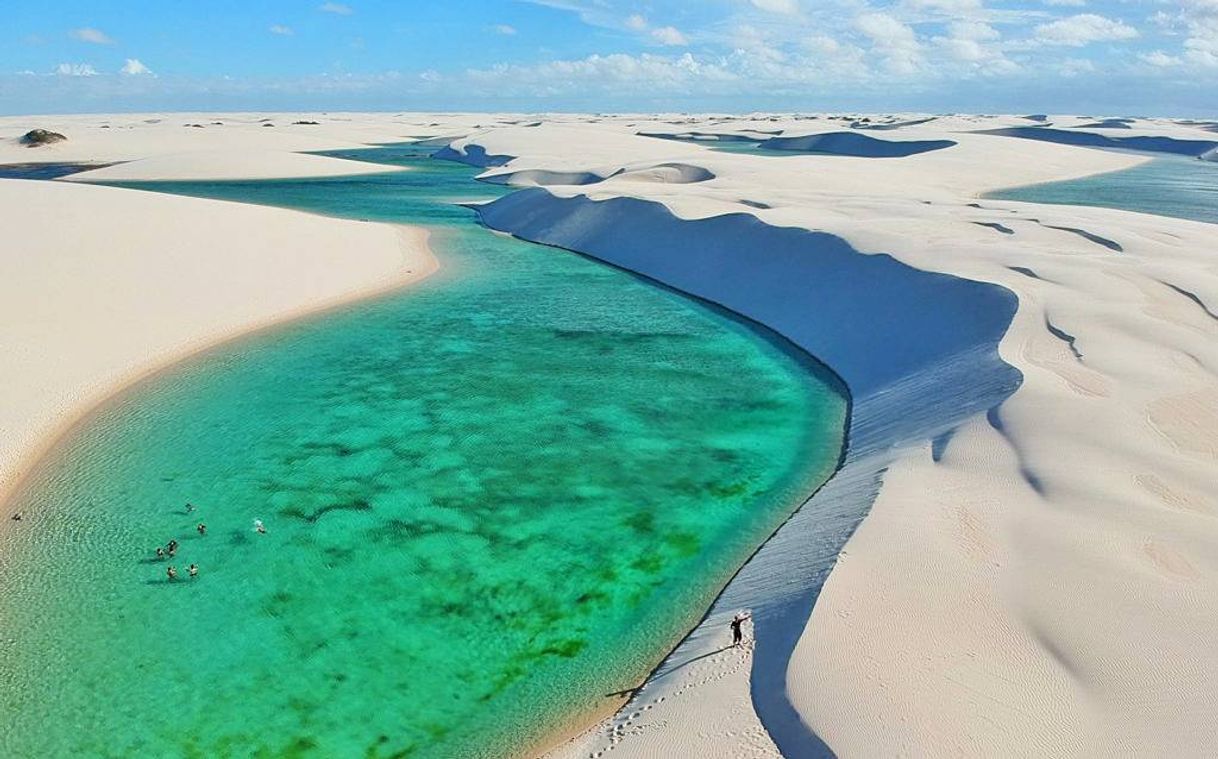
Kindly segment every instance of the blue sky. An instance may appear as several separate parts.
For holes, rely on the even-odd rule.
[[[56,0],[50,4],[9,3],[0,32],[0,111],[7,114],[149,110],[378,110],[683,111],[822,110],[1033,111],[1218,117],[1218,0],[627,0],[475,0],[463,2],[234,2]]]

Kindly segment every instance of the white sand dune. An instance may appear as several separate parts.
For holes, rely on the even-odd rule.
[[[0,495],[4,495],[39,454],[74,420],[125,384],[182,357],[237,334],[426,276],[436,267],[421,230],[337,220],[283,210],[93,186],[0,179],[0,219],[6,245],[0,259],[0,365],[5,402],[0,409]]]
[[[244,150],[218,150],[177,153],[136,160],[82,172],[64,177],[66,181],[93,182],[108,182],[189,179],[211,180],[286,178],[337,176],[376,172],[378,168],[367,163],[289,152],[248,149]],[[396,167],[384,166],[380,171],[394,171]]]
[[[459,135],[449,154],[492,169],[485,176],[531,187],[482,209],[489,225],[582,251],[732,307],[809,348],[840,374],[854,395],[846,465],[744,567],[708,613],[620,713],[550,753],[554,756],[672,757],[869,756],[1203,756],[1218,753],[1218,625],[1218,278],[1211,225],[1112,210],[980,200],[987,190],[1128,168],[1145,157],[979,132],[1036,125],[1076,133],[1205,141],[1214,138],[1210,123],[1066,116],[881,115],[617,116],[193,114],[183,115],[0,119],[0,161],[137,161],[183,178],[208,169],[181,156],[214,151],[277,154]],[[2,418],[4,462],[28,460],[64,419],[132,376],[230,332],[402,277],[401,247],[389,229],[258,208],[76,185],[0,182],[0,203],[13,253],[0,261],[6,318],[1,326],[11,403]],[[848,130],[889,141],[953,141],[951,148],[886,159],[833,155],[753,156],[639,134],[801,138]],[[755,612],[757,646],[724,652],[727,619],[745,606]],[[15,144],[33,126],[64,131],[69,142],[32,150]]]
[[[66,162],[107,164],[130,161],[146,161],[155,168],[154,159],[178,155],[200,156],[196,171],[215,172],[206,163],[217,162],[228,169],[228,178],[272,176],[277,169],[291,172],[280,176],[334,175],[342,163],[326,164],[327,159],[293,154],[306,152],[356,148],[370,145],[466,134],[475,131],[475,125],[515,122],[511,116],[489,117],[482,115],[452,116],[374,114],[226,113],[163,113],[159,114],[111,114],[20,116],[0,117],[0,164]],[[66,141],[39,147],[27,147],[18,140],[26,131],[42,127],[65,135]],[[178,174],[145,178],[207,178]],[[366,171],[367,167],[348,166],[346,172]],[[318,122],[314,124],[296,124],[300,121]]]
[[[553,188],[501,200],[485,210],[491,225],[602,257],[751,314],[800,342],[831,324],[879,355],[874,386],[862,357],[827,342],[805,343],[838,370],[855,391],[851,461],[731,583],[706,620],[616,717],[557,751],[554,756],[643,756],[860,755],[1205,755],[1218,746],[1218,731],[1195,705],[1215,703],[1218,669],[1213,622],[1218,616],[1218,523],[1214,522],[1218,440],[1209,409],[1217,406],[1218,277],[1208,258],[1210,225],[1100,209],[1031,206],[973,199],[988,188],[1068,177],[1130,165],[1128,156],[986,135],[940,133],[960,144],[951,150],[882,162],[801,156],[780,160],[710,153],[701,160],[717,181],[684,186]],[[984,354],[951,348],[937,353],[946,363],[899,368],[904,349],[929,346],[922,314],[965,306],[960,293],[897,301],[910,314],[907,332],[877,309],[847,320],[818,277],[865,301],[888,280],[867,276],[843,277],[825,245],[800,243],[774,274],[766,262],[783,248],[745,234],[721,251],[717,246],[733,226],[751,227],[742,211],[771,224],[829,232],[858,251],[888,254],[915,269],[999,284],[1018,297],[1018,310],[996,349],[1023,376],[1017,390],[986,379]],[[760,646],[748,673],[716,662],[731,612],[743,606],[756,611]],[[664,204],[675,227],[658,235],[650,204],[615,199],[625,192]],[[835,549],[867,513],[835,565]],[[755,740],[763,726],[773,744]],[[584,160],[573,145],[570,166]]]

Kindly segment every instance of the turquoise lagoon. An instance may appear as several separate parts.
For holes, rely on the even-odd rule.
[[[1055,204],[1107,207],[1214,223],[1218,223],[1218,163],[1174,156],[1157,158],[1130,169],[1090,176],[1078,179],[1009,189],[987,194],[988,198]]]
[[[300,181],[146,184],[146,189],[293,207],[332,215],[428,225],[443,266],[441,273],[406,290],[233,341],[127,390],[73,431],[15,497],[27,519],[0,528],[0,756],[496,757],[517,753],[606,706],[605,695],[633,687],[695,622],[739,565],[835,469],[841,450],[848,402],[826,369],[747,324],[635,277],[573,254],[490,233],[456,200],[493,197],[504,189],[475,184],[470,167],[428,159],[421,149],[387,147],[343,153],[348,157],[408,165],[410,172]],[[166,564],[200,566],[197,580],[166,581]],[[176,559],[160,563],[152,551],[173,537],[181,543]]]

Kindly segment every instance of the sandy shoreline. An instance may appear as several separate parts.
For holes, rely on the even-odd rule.
[[[6,221],[6,232],[29,257],[7,263],[5,302],[13,315],[3,336],[9,368],[0,473],[0,504],[7,518],[13,495],[41,460],[97,411],[141,383],[186,360],[237,339],[394,291],[433,274],[440,267],[428,244],[428,232],[420,228],[349,222],[289,211],[115,189],[7,180],[0,182],[0,203],[12,210],[42,194],[49,210],[69,205],[75,218],[96,216],[84,238],[96,235],[121,248],[83,249],[84,239],[62,239],[65,233],[27,212]],[[163,228],[127,239],[109,218],[126,216],[137,209],[139,213],[167,214],[171,221]],[[174,266],[212,273],[196,281],[164,276]],[[209,229],[194,229],[202,238],[183,240],[181,226],[188,215]],[[66,374],[55,356],[78,355],[83,370]],[[112,276],[105,291],[89,287],[98,265]],[[50,301],[77,306],[57,309],[54,323],[44,320]],[[92,261],[63,259],[64,251],[83,250]],[[30,266],[31,258],[45,262],[59,278]],[[191,258],[165,262],[166,250]],[[198,263],[201,257],[213,255],[224,250],[217,261]],[[269,250],[287,243],[294,248],[268,255]],[[153,287],[160,297],[138,302]],[[107,255],[123,261],[117,267],[106,264]],[[259,232],[251,223],[274,231]]]

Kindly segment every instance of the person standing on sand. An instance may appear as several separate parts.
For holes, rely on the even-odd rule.
[[[732,646],[737,647],[743,643],[743,633],[742,626],[743,622],[751,617],[751,613],[747,611],[741,611],[734,616],[730,624],[730,627],[733,639]]]

